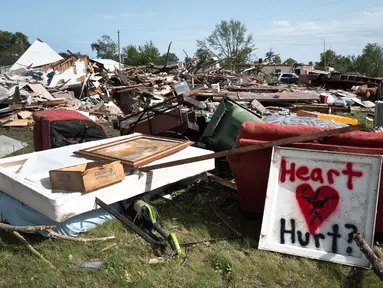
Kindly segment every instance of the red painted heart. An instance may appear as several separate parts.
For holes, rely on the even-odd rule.
[[[321,186],[315,192],[310,185],[306,183],[298,186],[296,190],[296,198],[302,213],[306,221],[308,228],[309,232],[313,235],[316,231],[322,224],[336,209],[338,205],[339,201],[339,195],[336,190],[329,186]]]

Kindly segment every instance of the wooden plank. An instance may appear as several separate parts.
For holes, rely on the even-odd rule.
[[[0,126],[3,127],[24,127],[28,126],[28,124],[30,120],[26,119],[18,119],[16,120],[12,120],[9,122],[0,123]]]
[[[219,177],[213,174],[209,173],[207,173],[207,175],[209,179],[214,181],[224,186],[232,189],[237,191],[237,185],[234,183],[225,179]]]
[[[270,93],[263,93],[241,92],[223,92],[217,93],[205,92],[201,92],[195,96],[217,99],[224,97],[227,97],[233,100],[250,101],[257,100],[260,102],[283,102],[306,101],[312,101],[316,100],[319,101],[320,99],[319,95],[317,94],[301,92],[292,92]]]
[[[252,108],[253,108],[258,111],[258,112],[262,114],[266,112],[267,110],[259,101],[255,99],[256,100],[253,100],[251,104]]]
[[[22,119],[27,119],[32,117],[32,112],[26,111],[21,111],[16,114]]]
[[[48,100],[52,100],[55,99],[44,87],[43,85],[39,84],[27,84],[28,87],[34,92],[40,96]]]
[[[265,149],[270,148],[274,146],[281,146],[290,144],[298,142],[305,142],[325,137],[329,137],[337,135],[354,131],[358,131],[365,128],[364,123],[359,125],[351,126],[328,130],[322,131],[322,132],[305,135],[302,135],[290,137],[258,144],[245,147],[236,148],[220,152],[194,157],[153,165],[139,168],[139,170],[143,172],[147,172],[158,169],[170,167],[202,161],[212,159],[236,155]]]

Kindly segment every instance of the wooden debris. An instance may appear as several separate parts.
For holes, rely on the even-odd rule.
[[[255,99],[251,103],[252,108],[254,109],[261,114],[264,114],[267,110],[259,101]]]
[[[179,165],[186,164],[212,159],[224,157],[246,153],[265,149],[270,148],[274,146],[279,146],[286,145],[298,142],[305,142],[325,137],[329,137],[337,135],[354,131],[358,131],[365,128],[364,124],[358,125],[345,127],[329,130],[322,131],[322,132],[305,135],[296,136],[277,140],[244,147],[236,148],[220,152],[194,157],[152,165],[147,166],[139,168],[140,171],[145,172],[152,171],[152,170],[176,166]]]
[[[381,257],[382,257],[382,252],[378,253],[378,255],[374,253],[374,252],[360,234],[356,234],[355,236],[354,234],[354,240],[362,252],[370,262],[373,270],[376,275],[378,276],[381,281],[383,281],[383,261]],[[377,246],[374,250],[379,249]]]
[[[43,85],[39,84],[30,84],[30,83],[26,85],[37,95],[35,96],[39,96],[47,100],[54,100],[55,98],[45,89]]]
[[[38,232],[50,230],[55,228],[55,226],[15,226],[3,223],[0,222],[0,229],[9,232],[15,231],[20,232]]]
[[[17,113],[18,117],[21,119],[28,119],[32,117],[32,113],[28,111],[21,111]]]
[[[32,247],[32,245],[20,234],[16,231],[11,232],[19,239],[23,242],[31,252],[31,253],[35,255],[45,262],[46,263],[52,268],[54,269],[55,268],[51,262],[45,258],[45,257]]]
[[[29,125],[30,120],[26,119],[20,119],[12,120],[6,119],[8,120],[0,119],[0,127],[25,127]]]
[[[232,189],[237,191],[238,190],[236,184],[229,181],[225,179],[219,177],[210,173],[207,173],[208,179],[211,180],[212,180],[224,186]]]
[[[258,243],[253,239],[247,236],[244,232],[239,226],[239,225],[234,222],[219,209],[215,206],[213,204],[209,204],[209,205],[211,209],[218,218],[221,219],[224,224],[229,228],[239,237],[245,237],[249,244],[250,244],[254,247],[258,247]]]
[[[96,242],[102,242],[112,240],[116,239],[115,238],[115,236],[111,236],[99,238],[78,238],[67,236],[62,235],[55,232],[51,230],[49,230],[49,232],[48,236],[51,237],[55,237],[60,239],[72,241],[77,242],[87,243]]]

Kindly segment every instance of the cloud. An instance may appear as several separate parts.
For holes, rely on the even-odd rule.
[[[367,43],[372,43],[376,42],[383,44],[381,38],[383,27],[383,17],[375,17],[378,13],[383,15],[383,8],[382,10],[366,11],[360,13],[356,15],[350,15],[347,17],[334,17],[334,19],[319,20],[301,19],[301,21],[287,21],[283,19],[276,19],[261,29],[248,27],[252,31],[255,38],[255,43],[258,48],[258,52],[260,57],[270,49],[270,45],[282,58],[287,58],[291,57],[303,62],[314,61],[319,59],[319,55],[323,50],[323,46],[324,38],[326,41],[326,49],[333,49],[339,54],[345,55],[360,54]]]
[[[378,16],[383,14],[383,10],[379,9],[381,10],[377,9],[379,10],[364,11],[363,14],[365,16]]]
[[[287,27],[291,26],[290,22],[283,20],[281,21],[274,21],[271,23],[275,26],[283,27]]]

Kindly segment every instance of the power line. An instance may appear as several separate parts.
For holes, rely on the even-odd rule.
[[[244,23],[256,21],[273,18],[277,17],[284,16],[301,12],[308,11],[313,9],[325,7],[331,5],[337,4],[341,2],[344,2],[344,0],[340,0],[336,1],[330,2],[324,4],[318,5],[289,12],[278,14],[262,17],[254,18],[250,20],[240,21]],[[161,28],[131,28],[119,29],[122,31],[159,31],[180,30],[198,29],[203,28],[211,28],[215,26],[216,25],[207,25],[203,26],[193,26],[183,27]]]

